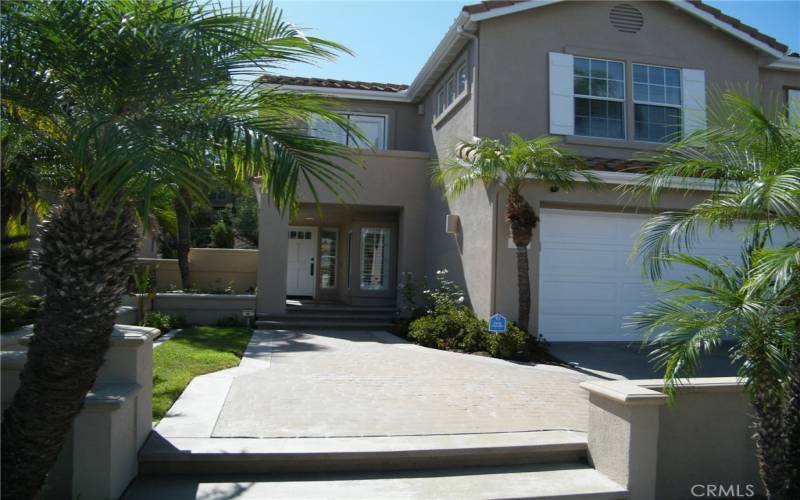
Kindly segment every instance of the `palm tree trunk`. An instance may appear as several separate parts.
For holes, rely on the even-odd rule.
[[[517,269],[518,291],[519,302],[518,305],[518,327],[528,333],[531,303],[529,271],[528,254],[527,247],[517,247]]]
[[[538,221],[538,217],[529,203],[517,192],[511,191],[509,195],[506,207],[506,218],[511,227],[512,235],[517,251],[518,310],[517,323],[520,329],[528,333],[531,303],[528,247],[531,241],[533,231]]]
[[[191,213],[192,201],[191,194],[185,190],[181,190],[174,203],[174,208],[176,213],[177,231],[177,257],[181,279],[181,287],[185,290],[191,287],[191,280],[188,257],[191,245]]]
[[[83,406],[85,395],[92,388],[108,347],[118,307],[135,263],[138,235],[131,210],[119,202],[108,209],[100,208],[90,200],[74,192],[67,192],[41,227],[41,249],[37,258],[45,296],[20,378],[21,384],[2,420],[2,499],[32,499],[42,486],[64,443],[73,421]]]
[[[788,398],[784,410],[784,424],[786,429],[788,449],[785,456],[791,461],[787,465],[787,470],[790,475],[788,479],[788,488],[787,497],[795,499],[800,498],[800,320],[796,320],[792,358],[790,366]],[[800,304],[800,300],[796,300],[794,304]]]
[[[759,466],[760,476],[770,500],[789,500],[790,498],[787,494],[787,470],[790,460],[786,455],[783,412],[783,406],[775,388],[771,391],[767,389],[768,393],[754,394],[753,403],[755,414],[753,425],[755,432],[756,454]],[[779,386],[779,382],[775,381],[775,387]]]

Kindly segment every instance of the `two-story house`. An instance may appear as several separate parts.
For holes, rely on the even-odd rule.
[[[404,272],[428,276],[445,267],[464,288],[473,309],[484,318],[497,311],[516,320],[516,279],[515,252],[504,217],[505,193],[494,188],[476,187],[455,201],[447,201],[430,182],[431,164],[450,155],[457,141],[479,136],[503,138],[513,131],[529,138],[553,134],[584,158],[605,184],[593,191],[582,185],[572,192],[554,192],[540,183],[530,182],[523,194],[542,217],[529,251],[533,299],[530,325],[551,340],[623,340],[623,319],[637,309],[646,293],[638,265],[629,259],[638,228],[651,209],[647,200],[622,198],[619,186],[635,182],[639,174],[628,172],[637,153],[662,147],[669,134],[686,133],[705,125],[705,102],[715,89],[730,87],[758,89],[765,100],[771,97],[800,107],[800,58],[780,42],[701,2],[649,2],[491,1],[465,6],[410,86],[290,77],[264,77],[264,84],[312,90],[335,98],[340,110],[369,136],[375,147],[358,153],[364,169],[353,169],[360,183],[357,197],[344,204],[331,194],[321,192],[321,212],[308,193],[301,195],[300,211],[289,221],[266,203],[261,203],[258,313],[282,314],[287,295],[330,299],[353,305],[396,305],[398,283]],[[700,184],[696,193],[687,195],[683,189],[664,195],[659,210],[686,208],[704,197]],[[739,248],[736,236],[722,235],[707,244],[706,250],[721,253]],[[346,143],[352,140],[339,130],[311,123],[309,132]]]

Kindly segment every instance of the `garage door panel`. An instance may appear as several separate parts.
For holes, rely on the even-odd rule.
[[[640,259],[631,259],[631,253],[641,226],[649,216],[603,212],[592,212],[552,209],[542,209],[541,214],[541,248],[539,265],[539,333],[551,340],[567,340],[630,341],[641,337],[637,331],[623,327],[630,316],[655,300],[658,296],[651,283],[644,281]],[[729,231],[717,231],[710,236],[702,234],[692,248],[692,253],[718,261],[725,257],[737,262],[745,235],[740,228]],[[665,271],[664,278],[678,279],[698,272],[687,266],[677,265]],[[790,237],[784,233],[774,235],[773,245],[784,244]]]
[[[615,302],[616,288],[613,284],[598,282],[574,281],[576,282],[546,282],[540,284],[540,290],[548,294],[550,300],[554,303],[565,301],[573,307],[576,300],[584,302],[603,302],[601,303]]]

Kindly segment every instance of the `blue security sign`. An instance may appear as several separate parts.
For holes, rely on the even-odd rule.
[[[506,332],[507,326],[507,320],[502,314],[496,313],[489,318],[489,332],[501,333]]]

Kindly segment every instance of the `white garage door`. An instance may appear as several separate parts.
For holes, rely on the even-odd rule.
[[[539,332],[551,341],[627,341],[641,339],[641,334],[632,329],[623,327],[629,316],[654,299],[651,289],[642,278],[640,261],[631,261],[631,251],[641,225],[648,216],[597,212],[545,209],[541,212],[541,238],[539,304]],[[693,253],[714,258],[724,256],[737,259],[741,246],[741,233],[732,231],[718,234],[694,247]],[[670,274],[674,277],[679,271],[673,270]]]

